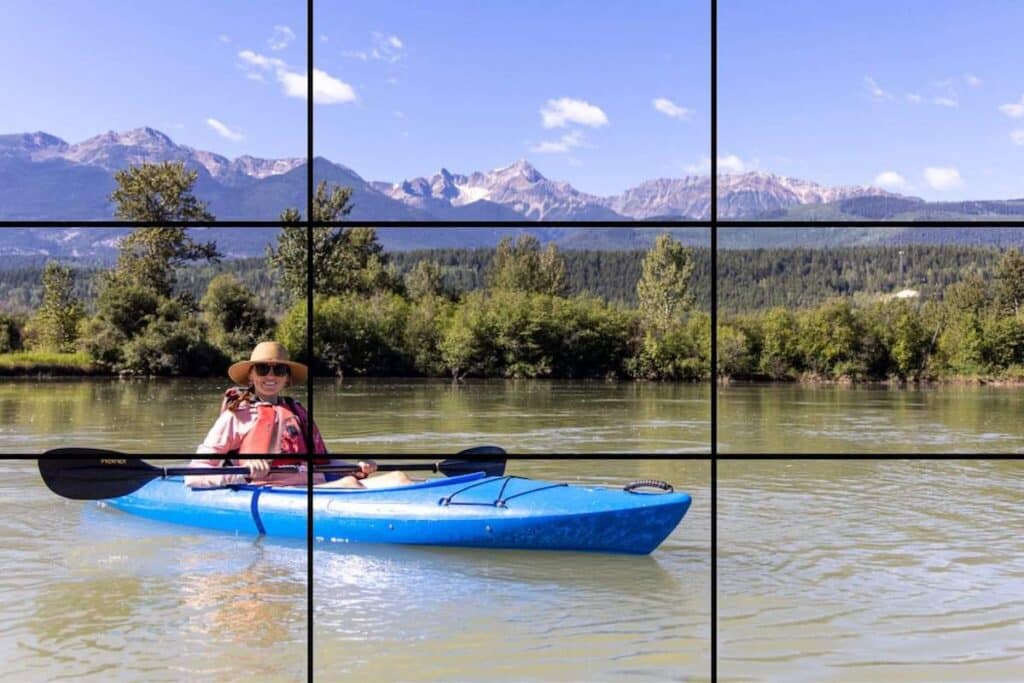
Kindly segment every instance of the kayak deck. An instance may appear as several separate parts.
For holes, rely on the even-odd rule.
[[[475,547],[568,550],[647,554],[654,550],[680,522],[692,501],[686,493],[651,494],[598,487],[578,486],[509,476],[493,477],[477,473],[456,477],[435,479],[409,486],[385,489],[315,489],[313,496],[313,535],[319,541],[334,543],[386,543]],[[306,489],[242,486],[203,490],[188,489],[179,477],[153,481],[133,494],[105,501],[112,507],[147,518],[217,530],[291,537],[306,537],[308,501]]]

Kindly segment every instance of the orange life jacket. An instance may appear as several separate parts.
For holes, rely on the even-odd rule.
[[[292,411],[288,405],[283,402],[276,405],[259,403],[251,408],[256,411],[256,424],[245,435],[238,450],[238,454],[308,453],[302,426],[296,413]],[[273,466],[302,463],[302,459],[294,458],[274,459]]]

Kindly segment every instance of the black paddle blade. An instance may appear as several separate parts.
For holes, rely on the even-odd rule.
[[[162,470],[135,458],[68,458],[44,457],[38,460],[40,473],[49,490],[63,497],[78,500],[100,500],[119,497],[136,491],[149,481],[162,475]],[[68,453],[83,454],[88,452],[83,449],[59,449]]]
[[[438,470],[447,476],[454,476],[483,471],[489,476],[503,476],[507,460],[503,457],[497,458],[493,456],[506,456],[505,450],[497,446],[487,445],[463,450],[456,454],[467,458],[479,458],[481,459],[447,460],[438,463]]]

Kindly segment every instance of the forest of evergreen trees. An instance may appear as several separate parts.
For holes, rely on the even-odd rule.
[[[636,285],[640,278],[645,251],[566,251],[559,252],[565,262],[568,295],[590,294],[611,303],[621,303],[630,307],[637,306]],[[279,276],[276,270],[268,268],[265,258],[228,259],[216,264],[191,265],[177,269],[177,290],[199,301],[213,277],[222,273],[232,273],[265,305],[273,317],[280,318],[291,302],[287,294],[278,285]],[[388,259],[400,277],[413,270],[418,262],[433,260],[441,264],[444,286],[451,294],[457,295],[484,288],[487,269],[495,255],[495,249],[437,249],[387,253]],[[0,268],[0,312],[27,313],[37,309],[41,303],[43,262],[38,265]],[[708,249],[694,249],[695,267],[691,287],[697,309],[710,310],[710,262]],[[73,267],[75,297],[85,302],[87,311],[93,311],[97,292],[94,278],[106,268],[96,266]]]
[[[779,307],[794,309],[812,307],[837,296],[890,293],[906,287],[917,289],[924,300],[940,299],[945,288],[974,274],[989,282],[1002,252],[994,248],[947,245],[917,245],[898,247],[854,247],[834,249],[784,249],[720,250],[718,256],[718,309],[725,314]],[[565,262],[568,294],[588,293],[610,302],[636,306],[636,289],[644,251],[580,251],[568,250],[560,252]],[[277,285],[278,275],[261,257],[182,267],[177,272],[179,290],[200,299],[210,281],[219,273],[233,273],[264,303],[275,318],[282,316],[290,301]],[[389,260],[402,276],[423,260],[435,260],[441,265],[445,288],[455,295],[483,288],[487,267],[493,257],[495,249],[440,249],[388,253]],[[41,302],[43,264],[0,269],[0,311],[25,313],[37,309]],[[707,249],[695,249],[691,288],[697,309],[710,311],[710,261]],[[93,280],[102,269],[96,266],[74,268],[75,294],[91,310],[97,292]],[[902,281],[900,277],[900,251],[904,251]]]

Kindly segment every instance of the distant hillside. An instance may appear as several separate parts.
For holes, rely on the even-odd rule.
[[[667,231],[686,246],[710,246],[709,228],[410,228],[379,228],[378,235],[382,246],[389,251],[438,248],[494,248],[503,237],[517,238],[521,234],[533,234],[543,245],[551,242],[563,249],[631,250],[650,248],[659,233]],[[34,261],[49,258],[72,259],[80,262],[110,263],[116,258],[117,241],[132,229],[128,228],[82,228],[11,228],[0,230],[0,265],[31,265]],[[197,241],[215,241],[226,258],[240,258],[264,255],[267,245],[275,245],[280,228],[193,228],[189,231]],[[30,257],[23,260],[11,257]]]
[[[991,221],[1024,220],[1024,199],[1004,200],[945,202],[928,202],[916,198],[893,196],[863,196],[822,203],[796,204],[759,213],[756,218],[780,222],[797,221],[841,222],[854,220],[895,221],[976,221],[980,222]]]
[[[758,227],[754,228],[719,228],[717,243],[720,249],[827,248],[879,245],[943,244],[973,246],[1024,247],[1024,228],[994,228],[990,227],[964,228],[897,228],[829,227],[800,228],[784,227]]]

